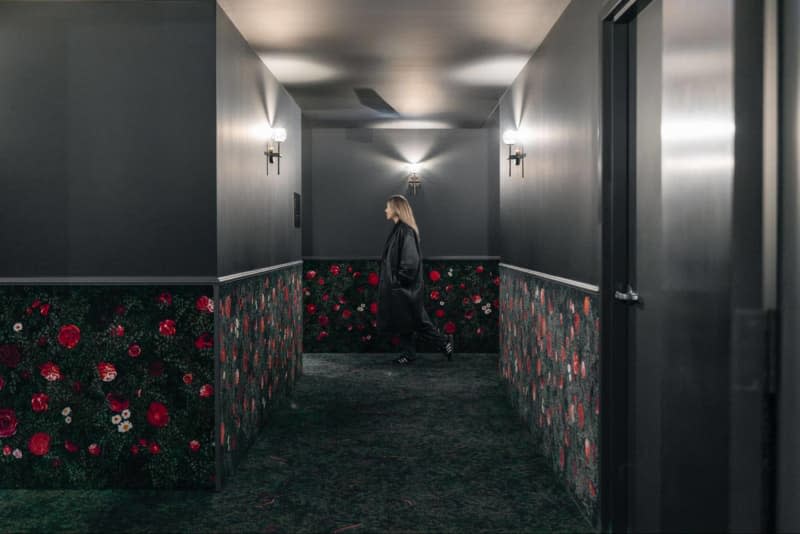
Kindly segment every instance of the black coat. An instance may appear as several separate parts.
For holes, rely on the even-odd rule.
[[[380,331],[390,333],[400,333],[419,329],[423,321],[424,306],[423,293],[423,274],[420,245],[415,231],[404,222],[398,221],[387,238],[381,259],[379,277],[377,327]]]

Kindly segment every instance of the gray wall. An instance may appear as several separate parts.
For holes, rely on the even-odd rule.
[[[499,133],[509,129],[528,130],[524,145],[527,154],[524,181],[520,176],[520,168],[512,165],[512,178],[508,177],[508,147],[495,138],[501,158],[499,169],[500,197],[500,254],[504,262],[546,273],[594,284],[599,283],[601,186],[598,162],[600,113],[599,26],[599,1],[580,0],[571,3],[500,102]]]
[[[301,249],[301,229],[293,227],[293,192],[301,192],[301,113],[296,103],[253,51],[221,8],[217,7],[217,108],[217,190],[218,274],[222,276],[300,259]],[[287,140],[281,146],[281,174],[277,176],[277,166],[273,164],[266,175],[265,138],[258,132],[269,125],[287,129]]]
[[[800,352],[800,257],[800,123],[800,58],[800,3],[795,0],[783,0],[782,5],[782,91],[781,114],[783,118],[781,175],[782,183],[782,248],[780,290],[781,308],[781,339],[779,427],[778,462],[778,529],[783,532],[800,532],[800,507],[800,431],[797,424],[797,415],[800,411],[800,364],[797,359]]]
[[[131,275],[208,275],[216,272],[215,219],[214,4],[203,1],[127,2],[123,3],[0,2],[0,216],[0,276]]]
[[[379,257],[386,237],[393,223],[386,220],[383,212],[386,199],[393,194],[405,194],[411,203],[420,229],[423,256],[493,256],[493,214],[496,210],[496,182],[488,175],[487,129],[421,130],[330,129],[322,128],[311,132],[311,190],[304,190],[311,203],[305,214],[306,231],[312,232],[303,256],[328,257]],[[420,161],[423,184],[415,196],[407,190],[407,161]]]

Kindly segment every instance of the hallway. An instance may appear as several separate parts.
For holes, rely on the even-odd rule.
[[[85,490],[0,490],[0,524],[14,524],[16,532],[40,532],[58,530],[105,532],[355,532],[589,532],[592,527],[551,472],[547,460],[530,445],[530,435],[509,404],[496,371],[497,359],[495,354],[459,354],[451,364],[437,354],[422,354],[412,367],[391,365],[389,354],[304,354],[304,372],[290,404],[282,403],[267,421],[266,429],[239,466],[238,473],[221,492]]]

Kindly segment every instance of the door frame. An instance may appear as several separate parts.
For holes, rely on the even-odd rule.
[[[600,162],[602,181],[601,264],[601,411],[600,424],[601,446],[600,475],[600,526],[602,532],[627,531],[631,528],[630,494],[631,478],[630,390],[631,381],[629,336],[630,308],[613,298],[616,290],[625,290],[630,274],[630,223],[629,216],[635,172],[635,150],[631,150],[635,102],[630,93],[635,79],[635,64],[630,57],[636,37],[629,24],[652,0],[607,0],[603,6],[600,19],[601,111],[600,137],[601,141]]]

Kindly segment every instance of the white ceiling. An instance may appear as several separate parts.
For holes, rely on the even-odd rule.
[[[482,127],[499,100],[565,8],[569,0],[218,0],[219,4],[263,61],[293,96],[306,116],[317,126],[378,127]],[[355,92],[356,88],[372,89],[396,111],[397,115],[378,111],[362,104]]]

